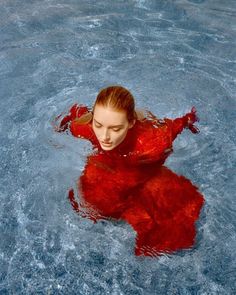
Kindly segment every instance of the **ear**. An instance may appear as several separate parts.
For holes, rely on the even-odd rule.
[[[130,129],[135,125],[136,121],[136,119],[133,120],[133,121],[129,123],[129,129]]]

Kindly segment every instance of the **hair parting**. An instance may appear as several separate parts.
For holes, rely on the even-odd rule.
[[[117,85],[118,86],[110,86],[101,90],[97,96],[97,97],[92,110],[87,113],[76,119],[77,123],[82,124],[87,124],[91,122],[93,118],[93,110],[95,109],[96,105],[101,105],[105,107],[110,107],[118,111],[125,111],[127,114],[127,118],[130,123],[134,120],[143,120],[144,118],[144,114],[142,111],[138,110],[135,109],[135,103],[134,98],[130,91],[125,88],[121,86]]]

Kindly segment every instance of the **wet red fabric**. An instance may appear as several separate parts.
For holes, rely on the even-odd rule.
[[[204,200],[203,196],[191,182],[183,176],[179,176],[163,165],[167,157],[172,151],[172,144],[177,135],[186,127],[196,134],[199,130],[193,125],[197,119],[194,107],[191,112],[180,118],[173,120],[169,119],[159,120],[150,113],[144,121],[137,121],[134,127],[130,129],[124,141],[117,147],[111,151],[103,151],[100,147],[90,124],[80,125],[76,119],[89,110],[85,106],[74,105],[71,109],[69,114],[63,118],[58,131],[69,129],[74,136],[89,139],[95,148],[95,152],[88,156],[84,170],[78,181],[78,189],[80,197],[80,203],[76,201],[73,191],[69,191],[69,199],[74,209],[84,217],[90,218],[94,221],[110,218],[128,222],[137,233],[135,251],[136,255],[154,256],[192,247],[195,241],[196,231],[195,223],[199,216]]]

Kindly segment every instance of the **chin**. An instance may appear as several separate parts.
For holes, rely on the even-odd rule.
[[[114,147],[105,147],[101,146],[101,148],[105,151],[109,151],[114,149]]]
[[[112,150],[116,147],[112,145],[110,146],[104,146],[101,144],[100,143],[101,148],[105,151],[106,151]]]

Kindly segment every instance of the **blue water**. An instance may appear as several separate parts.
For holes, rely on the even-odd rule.
[[[236,0],[92,0],[37,0],[1,0],[0,6],[0,210],[0,294],[30,294],[133,295],[176,294],[223,295],[236,294],[236,133]],[[175,140],[174,152],[166,163],[172,170],[191,179],[205,196],[206,202],[197,226],[198,232],[196,244],[193,249],[158,258],[140,258],[133,255],[135,235],[130,226],[124,223],[100,222],[95,224],[78,216],[72,209],[67,197],[68,188],[75,186],[91,147],[89,143],[61,134],[54,133],[51,124],[53,118],[70,107],[75,101],[91,106],[99,89],[112,84],[120,84],[130,89],[136,99],[138,107],[150,109],[159,117],[176,117],[190,110],[193,105],[198,109],[200,134],[194,135],[186,130]]]

